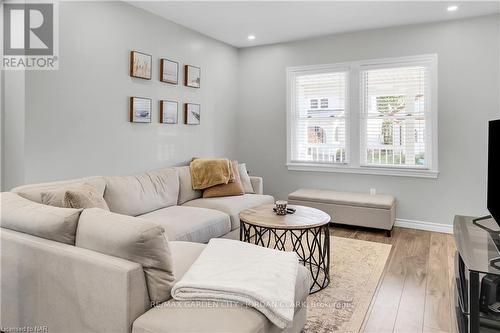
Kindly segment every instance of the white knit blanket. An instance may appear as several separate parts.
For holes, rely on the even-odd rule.
[[[211,239],[207,246],[180,281],[175,284],[172,290],[172,297],[177,300],[189,300],[235,302],[250,306],[261,312],[274,324],[280,328],[288,327],[292,324],[294,313],[294,301],[295,289],[298,267],[298,256],[293,252],[287,252],[270,249],[238,241],[226,239]]]

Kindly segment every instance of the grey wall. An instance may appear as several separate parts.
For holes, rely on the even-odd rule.
[[[2,128],[2,190],[19,184],[99,174],[127,174],[153,168],[183,163],[194,156],[229,156],[247,162],[251,173],[265,176],[265,190],[280,199],[299,187],[333,188],[340,190],[367,192],[372,186],[380,193],[393,193],[398,199],[398,218],[450,224],[453,214],[481,215],[485,213],[487,119],[499,118],[500,66],[499,44],[500,32],[498,15],[443,23],[392,28],[329,36],[296,42],[238,50],[121,2],[60,2],[60,69],[56,71],[30,71],[23,75],[4,72]],[[285,67],[410,55],[437,53],[439,57],[439,179],[434,179],[288,171],[286,167],[286,148]],[[164,57],[202,67],[202,88],[198,90],[158,82],[159,57]],[[181,103],[193,102],[202,104],[202,121],[200,126],[158,124],[158,99],[174,99]],[[153,81],[129,78],[128,73],[129,52],[132,48],[154,55]],[[153,122],[149,124],[132,124],[128,122],[128,96],[149,97],[153,99]],[[182,107],[178,112],[182,123]],[[26,98],[21,97],[25,86]]]
[[[393,193],[398,199],[397,218],[404,219],[450,224],[454,214],[482,215],[486,212],[487,120],[500,117],[499,106],[499,47],[500,33],[498,16],[488,16],[478,18],[441,23],[400,27],[329,36],[301,41],[240,50],[240,90],[238,123],[243,124],[238,132],[239,159],[248,161],[252,173],[265,176],[265,191],[273,194],[278,198],[285,198],[289,192],[301,187],[328,188],[339,190],[368,192],[370,188],[376,188],[378,193]],[[416,55],[427,53],[438,53],[439,179],[289,171],[286,167],[286,92],[285,67],[329,63],[368,59]]]
[[[28,183],[98,174],[110,175],[131,173],[159,167],[179,164],[196,156],[231,156],[234,149],[236,99],[238,54],[236,49],[122,2],[60,2],[60,27],[59,32],[60,66],[58,71],[28,71],[26,77],[26,109],[23,134],[24,143],[23,162],[17,165],[24,168],[22,178],[7,172],[4,190],[23,181]],[[128,99],[131,95],[153,98],[153,119],[151,124],[132,124],[128,122]],[[149,81],[131,78],[129,74],[129,53],[133,49],[153,55],[153,79]],[[159,57],[180,61],[180,84],[176,86],[159,82]],[[159,124],[159,99],[179,100],[179,125]],[[201,89],[183,87],[183,64],[190,64],[202,67]],[[201,126],[191,126],[183,124],[183,102],[201,103]]]
[[[1,139],[1,148],[2,146],[1,156],[2,160],[1,165],[1,189],[7,189],[19,184],[24,183],[25,139],[25,72],[21,71],[2,71],[1,84],[2,84],[1,107],[2,111],[1,120],[1,128],[2,132]]]
[[[21,71],[6,71],[0,70],[0,145],[1,149],[0,154],[0,188],[2,189],[11,187],[24,182],[24,132],[25,126],[24,121],[25,117],[25,72]],[[3,24],[0,24],[0,35],[3,36]],[[3,6],[0,6],[0,17],[3,17]],[[0,48],[4,48],[2,44]]]

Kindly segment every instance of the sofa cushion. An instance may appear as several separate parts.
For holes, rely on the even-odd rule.
[[[133,216],[137,216],[143,214],[165,207],[176,205],[179,191],[179,178],[176,168],[167,168],[147,172],[142,174],[127,176],[122,176],[106,177],[106,190],[104,194],[104,198],[112,212]]]
[[[76,246],[132,261],[143,265],[149,295],[151,302],[160,302],[169,299],[174,279],[172,258],[168,242],[163,228],[155,223],[142,219],[114,213],[99,208],[84,209],[79,222],[76,237]]]
[[[191,174],[189,166],[184,166],[182,167],[178,167],[176,168],[178,172],[179,178],[179,187],[180,185],[179,191],[178,204],[181,205],[188,201],[202,197],[202,190],[193,190],[192,185]]]
[[[171,241],[169,243],[172,255],[174,273],[175,279],[174,283],[180,280],[187,271],[205,248],[205,244],[196,243],[192,242],[180,241]]]
[[[165,228],[167,236],[170,240],[185,241],[203,243],[207,242],[212,238],[220,237],[228,233],[231,229],[231,223],[228,215],[219,211],[210,209],[184,206],[173,206],[165,208],[139,216],[142,218],[159,224]]]
[[[234,177],[233,181],[226,184],[222,184],[210,187],[204,190],[203,194],[203,198],[216,197],[227,196],[242,195],[245,193],[240,179],[238,168],[238,161],[231,161],[231,166],[233,173]]]
[[[284,332],[276,327],[261,313],[253,308],[242,305],[228,305],[221,303],[205,301],[197,302],[189,301],[183,302],[172,299],[149,310],[134,321],[132,332],[139,333],[204,332],[208,333],[233,332],[251,333],[270,332]],[[304,267],[299,264],[295,290],[295,301],[296,307],[295,312],[294,325],[289,332],[300,332],[305,323],[304,312],[300,313],[309,294],[310,278],[310,272]]]
[[[193,200],[186,202],[183,206],[199,207],[213,209],[223,212],[229,215],[231,219],[231,231],[240,227],[239,213],[244,210],[265,204],[270,204],[274,203],[274,199],[271,195],[248,194],[240,196],[236,196],[212,198],[202,198]]]
[[[77,226],[81,211],[81,209],[62,208],[44,205],[24,198],[14,193],[4,191],[1,195],[1,216],[0,223],[1,227],[59,242],[74,245]]]
[[[35,184],[25,185],[17,187],[10,191],[16,193],[25,198],[35,202],[42,203],[41,193],[53,190],[62,189],[69,187],[80,186],[78,185],[89,184],[95,186],[99,195],[99,196],[103,196],[105,190],[106,184],[104,177],[100,176],[92,176],[94,177],[89,177],[69,180],[52,182]]]
[[[255,191],[252,185],[250,177],[247,170],[246,165],[245,163],[241,163],[240,165],[239,163],[239,173],[240,177],[244,190],[245,193],[251,193],[251,194],[255,193]]]

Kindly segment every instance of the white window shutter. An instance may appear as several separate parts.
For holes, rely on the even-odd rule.
[[[294,74],[292,78],[291,105],[292,110],[290,119],[291,131],[291,162],[299,162],[334,164],[347,164],[346,143],[346,118],[348,101],[347,90],[348,71],[342,71],[324,70],[320,72],[302,71]]]
[[[287,166],[289,170],[333,172],[438,178],[437,54],[428,54],[396,58],[375,59],[332,64],[287,67]]]
[[[365,166],[374,166],[429,169],[431,164],[431,120],[431,76],[430,65],[426,63],[405,66],[400,64],[394,67],[367,69],[361,68],[361,103],[360,132],[360,165]]]

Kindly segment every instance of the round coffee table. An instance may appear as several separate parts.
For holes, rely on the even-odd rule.
[[[240,213],[240,240],[262,246],[285,251],[293,251],[297,253],[302,264],[310,270],[313,282],[310,288],[310,295],[327,287],[330,281],[329,271],[330,263],[330,242],[328,225],[331,219],[329,215],[318,209],[303,206],[293,205],[288,206],[297,209],[295,213],[282,216],[277,215],[273,210],[274,204],[268,204],[245,210]]]

